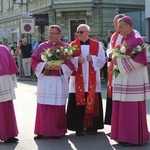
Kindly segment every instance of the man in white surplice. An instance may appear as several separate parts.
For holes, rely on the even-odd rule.
[[[69,95],[67,111],[67,127],[69,130],[76,131],[76,136],[80,136],[84,135],[85,131],[84,130],[86,127],[86,134],[97,134],[97,130],[103,128],[103,110],[102,106],[101,89],[100,70],[104,65],[106,61],[105,54],[104,50],[101,44],[97,41],[90,38],[89,37],[90,32],[90,28],[87,24],[82,24],[77,27],[77,39],[71,43],[72,47],[74,45],[78,45],[79,49],[79,50],[74,52],[73,56],[74,64],[76,69],[70,78],[69,87]]]
[[[51,25],[49,28],[49,40],[40,44],[39,46],[34,52],[31,59],[32,67],[38,79],[37,103],[37,110],[36,117],[35,128],[34,132],[37,136],[34,137],[35,140],[47,137],[61,138],[67,132],[66,125],[66,119],[65,108],[66,102],[68,95],[68,79],[74,69],[74,66],[71,60],[65,60],[61,65],[55,66],[50,66],[44,62],[41,58],[41,53],[45,51],[45,50],[49,48],[55,50],[61,46],[68,46],[68,45],[60,40],[61,32],[61,27],[58,25]]]

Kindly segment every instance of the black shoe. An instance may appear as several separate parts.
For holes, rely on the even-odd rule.
[[[84,136],[86,134],[82,131],[76,131],[76,136]]]
[[[13,137],[12,137],[7,140],[3,142],[7,143],[17,143],[19,140],[17,138]]]
[[[94,135],[98,134],[97,131],[97,129],[89,128],[86,129],[86,134],[89,135]]]
[[[40,139],[45,138],[43,135],[39,135],[39,134],[35,136],[34,139],[36,140]]]

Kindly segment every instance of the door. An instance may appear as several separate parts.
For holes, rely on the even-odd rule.
[[[77,27],[81,24],[85,24],[85,20],[72,20],[70,21],[71,33],[71,41],[75,40],[76,38],[76,33]]]

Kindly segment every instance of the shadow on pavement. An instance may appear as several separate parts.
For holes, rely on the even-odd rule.
[[[113,149],[107,137],[104,132],[98,132],[98,134],[97,135],[93,135],[77,136],[74,134],[67,135],[61,139],[55,139],[37,140],[35,141],[38,147],[38,150],[48,150],[45,148],[49,147],[49,150],[101,150],[113,150]]]
[[[37,150],[71,150],[69,143],[68,145],[68,140],[66,136],[61,139],[57,139],[49,138],[45,139],[35,140],[35,142],[37,146]]]
[[[73,134],[69,136],[68,135],[68,140],[70,144],[71,147],[71,145],[73,146],[78,150],[101,150],[99,149],[104,150],[113,150],[113,149],[105,133],[103,132],[98,132],[98,134],[96,135],[87,135],[80,137],[75,136],[75,134]],[[73,150],[73,147],[72,148]]]
[[[19,143],[5,143],[0,141],[0,150],[15,150],[15,149],[18,144]]]

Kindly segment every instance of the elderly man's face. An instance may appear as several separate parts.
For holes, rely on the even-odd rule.
[[[83,41],[87,40],[88,37],[90,32],[88,31],[86,27],[79,27],[77,31],[77,35],[78,39],[81,39],[79,40]]]

